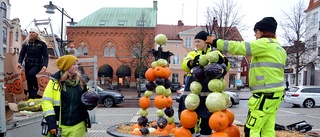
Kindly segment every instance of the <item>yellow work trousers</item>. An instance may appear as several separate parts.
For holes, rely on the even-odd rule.
[[[257,93],[252,95],[249,100],[248,103],[249,110],[245,127],[244,131],[245,133],[245,137],[275,137],[275,127],[276,113],[283,99],[283,92],[281,91],[282,92],[266,93]]]
[[[62,129],[62,133],[61,137],[86,137],[86,133],[87,129],[84,121],[81,122],[77,124],[72,126],[68,126],[62,125],[59,127]],[[50,134],[50,131],[47,136],[48,137],[55,137],[54,135]]]

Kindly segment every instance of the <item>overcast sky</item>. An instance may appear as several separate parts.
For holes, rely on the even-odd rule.
[[[213,0],[158,0],[158,24],[172,24],[176,25],[178,20],[182,20],[185,25],[206,25],[204,14],[205,11],[208,6],[213,5]],[[255,38],[252,30],[255,23],[264,17],[269,16],[273,16],[278,22],[278,29],[284,13],[281,11],[289,12],[291,8],[299,2],[299,0],[234,0],[241,8],[240,13],[245,16],[243,22],[248,26],[248,30],[240,33],[245,40],[252,40]],[[153,0],[82,0],[52,0],[52,3],[57,6],[64,8],[70,17],[74,18],[75,22],[79,21],[102,7],[153,7]],[[55,9],[56,14],[47,14],[44,5],[49,4],[49,0],[10,0],[11,6],[11,13],[10,20],[16,17],[20,19],[22,27],[26,29],[33,19],[46,19],[51,18],[53,21],[53,30],[59,30],[61,25],[61,13]],[[304,0],[306,8],[308,6],[309,0]],[[71,20],[64,16],[64,22],[68,22]],[[276,33],[279,33],[279,28]]]

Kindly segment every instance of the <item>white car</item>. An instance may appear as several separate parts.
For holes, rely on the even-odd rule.
[[[288,90],[286,91],[284,99],[284,102],[287,103],[293,104],[295,106],[302,106],[307,108],[311,108],[315,106],[320,106],[320,86],[295,86],[297,87],[292,87]]]

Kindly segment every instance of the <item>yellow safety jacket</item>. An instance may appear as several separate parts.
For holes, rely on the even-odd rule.
[[[58,80],[54,79],[50,80],[49,81],[46,90],[49,90],[45,92],[44,92],[42,100],[42,104],[43,116],[46,117],[51,115],[55,115],[54,107],[56,108],[60,108],[61,103],[60,90],[60,86]]]
[[[225,51],[231,54],[237,55],[252,56],[249,73],[249,86],[252,92],[253,93],[257,93],[261,92],[268,93],[275,92],[279,92],[284,90],[284,70],[287,56],[286,51],[282,48],[277,39],[273,38],[261,38],[250,42],[240,41],[235,41],[223,40],[221,39],[217,40],[217,48],[221,51]]]
[[[181,66],[184,71],[188,73],[188,74],[186,75],[191,76],[190,71],[192,70],[187,66],[189,65],[187,65],[189,61],[194,59],[197,55],[205,55],[211,51],[211,48],[209,47],[208,46],[206,51],[198,50],[196,50],[190,51],[184,59]]]

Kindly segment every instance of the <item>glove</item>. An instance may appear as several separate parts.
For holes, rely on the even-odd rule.
[[[192,67],[199,66],[199,59],[200,55],[199,55],[195,56],[195,57],[192,62]]]
[[[212,36],[207,36],[206,43],[211,44],[214,48],[218,48],[217,47],[216,43],[218,39],[217,39]]]
[[[188,68],[191,69],[196,66],[199,66],[199,59],[200,55],[199,55],[195,56],[196,57],[192,60],[189,60],[187,64]]]

